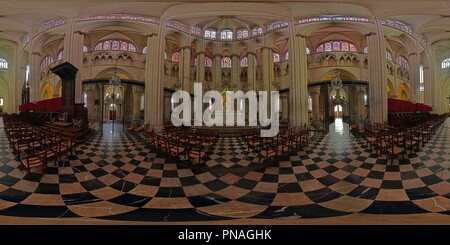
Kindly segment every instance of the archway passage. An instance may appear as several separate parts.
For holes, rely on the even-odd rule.
[[[334,108],[334,116],[337,120],[338,118],[341,119],[343,115],[342,110],[342,106],[340,105],[335,105]]]

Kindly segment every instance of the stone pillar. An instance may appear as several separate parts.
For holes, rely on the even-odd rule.
[[[255,52],[249,51],[247,51],[247,78],[248,88],[256,91],[257,90],[256,79],[256,71],[255,56]]]
[[[436,112],[436,104],[435,97],[436,99],[435,83],[436,85],[434,69],[430,69],[433,67],[437,67],[435,65],[435,50],[430,47],[432,46],[427,46],[426,49],[429,50],[428,55],[429,53],[428,59],[425,61],[427,62],[424,67],[424,103],[433,107],[433,112]]]
[[[85,89],[84,89],[87,95],[87,100],[85,106],[88,110],[88,118],[91,119],[95,119],[95,112],[94,108],[95,96],[96,91],[95,90],[95,85],[93,84],[88,84],[90,85],[85,85]]]
[[[263,83],[262,90],[267,91],[271,91],[272,89],[272,82],[274,78],[273,75],[273,55],[272,48],[270,47],[262,47],[262,54],[263,60],[262,58],[263,79]]]
[[[63,60],[69,62],[73,65],[78,69],[75,80],[75,103],[83,103],[82,93],[82,81],[83,55],[82,49],[84,40],[85,33],[75,30],[75,26],[76,20],[75,18],[70,18],[67,25],[67,33],[64,38],[64,56]]]
[[[282,93],[280,94],[281,104],[281,119],[283,120],[287,120],[288,118],[289,113],[288,102],[289,104],[288,97],[288,93]]]
[[[143,92],[143,90],[141,86],[132,86],[132,98],[133,96],[132,105],[129,106],[132,106],[132,120],[139,120],[140,116],[140,104],[141,96]]]
[[[41,77],[40,79],[40,74],[41,68],[40,70],[41,54],[38,52],[31,52],[30,59],[30,78],[29,82],[30,88],[30,102],[36,102],[40,100],[39,96],[40,88],[40,83]]]
[[[231,90],[234,91],[240,90],[239,77],[239,72],[240,62],[239,55],[237,54],[232,54],[231,57]]]
[[[366,109],[364,101],[364,97],[366,94],[366,87],[364,86],[358,86],[356,90],[357,102],[356,109],[357,115],[356,117],[358,120],[365,119],[366,113]]]
[[[165,26],[161,24],[158,31],[159,34],[153,33],[147,36],[147,48],[145,74],[145,99],[144,97],[145,105],[145,122],[158,130],[163,127],[163,101],[164,81],[163,77],[164,71],[163,72],[164,56],[165,30]],[[165,23],[165,21],[161,19],[161,23]]]
[[[213,57],[213,81],[214,87],[213,89],[221,91],[222,77],[222,72],[221,63],[222,55],[220,54],[214,54]]]
[[[371,32],[365,35],[367,39],[369,54],[368,53],[369,71],[369,106],[370,120],[373,122],[380,123],[387,122],[387,116],[388,112],[387,103],[387,97],[386,88],[387,84],[385,70],[386,69],[385,62],[385,55],[384,36],[380,34],[383,33],[381,28],[381,24],[377,21],[377,33]]]
[[[320,86],[316,86],[308,89],[312,100],[312,111],[314,121],[319,119],[320,109],[320,102],[319,98],[320,94]]]
[[[197,59],[196,72],[197,78],[196,82],[199,83],[204,83],[205,79],[205,56],[206,52],[204,51],[201,51],[197,52]]]
[[[416,52],[412,52],[414,53],[409,53],[409,75],[410,87],[411,99],[414,103],[418,103],[420,100],[420,57],[418,53]]]
[[[290,100],[289,107],[291,109],[289,114],[292,126],[302,126],[306,123],[308,123],[307,92],[308,94],[307,83],[307,68],[306,39],[307,37],[301,34],[295,34],[294,21],[289,22],[290,42],[290,47],[289,51],[291,64],[290,65],[291,71],[289,99]]]
[[[193,88],[193,86],[191,86],[190,76],[191,58],[191,47],[189,46],[183,46],[185,47],[181,47],[180,54],[180,61],[179,65],[180,69],[180,74],[181,78],[180,79],[182,83],[182,87],[184,91],[192,92],[191,87]]]

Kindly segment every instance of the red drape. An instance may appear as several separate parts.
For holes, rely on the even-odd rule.
[[[61,105],[62,101],[61,97],[57,97],[55,98],[39,101],[36,103],[29,103],[20,105],[19,108],[20,111],[60,111],[61,109]]]
[[[432,107],[424,104],[419,103],[415,103],[408,101],[401,100],[389,98],[388,101],[388,112],[415,112],[419,111],[420,112],[427,112],[432,111]]]

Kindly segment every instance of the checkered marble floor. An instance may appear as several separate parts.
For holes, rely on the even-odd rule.
[[[450,118],[418,153],[408,154],[405,158],[386,164],[385,155],[379,156],[367,149],[364,141],[350,139],[347,125],[342,128],[332,125],[329,135],[315,138],[307,148],[293,153],[270,167],[258,163],[254,153],[248,154],[246,145],[238,138],[221,139],[210,155],[206,165],[191,170],[186,162],[167,159],[149,149],[140,138],[126,133],[106,131],[93,137],[90,141],[77,147],[76,155],[66,158],[55,165],[51,160],[43,175],[36,173],[26,174],[18,168],[19,164],[9,148],[4,132],[0,129],[0,215],[24,217],[92,217],[108,220],[149,221],[200,221],[245,218],[294,219],[342,216],[354,213],[377,214],[402,214],[433,213],[450,215]]]

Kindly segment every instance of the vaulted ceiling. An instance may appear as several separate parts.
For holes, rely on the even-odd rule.
[[[0,2],[0,40],[7,40],[19,43],[27,33],[44,21],[57,18],[64,18],[111,14],[131,14],[153,16],[159,18],[184,20],[188,24],[203,24],[210,19],[202,10],[214,8],[223,13],[238,16],[242,13],[248,13],[244,19],[236,19],[233,24],[239,24],[241,20],[252,23],[267,22],[278,17],[288,19],[297,19],[327,14],[339,14],[373,18],[389,18],[402,21],[411,25],[415,31],[421,34],[432,43],[436,43],[442,46],[450,46],[450,0],[364,0],[339,0],[335,1],[325,0],[306,1],[302,0],[289,1],[258,1],[248,0],[244,2],[234,1],[221,1],[213,0],[205,1],[201,0],[193,1],[168,1],[104,0],[7,0]]]

